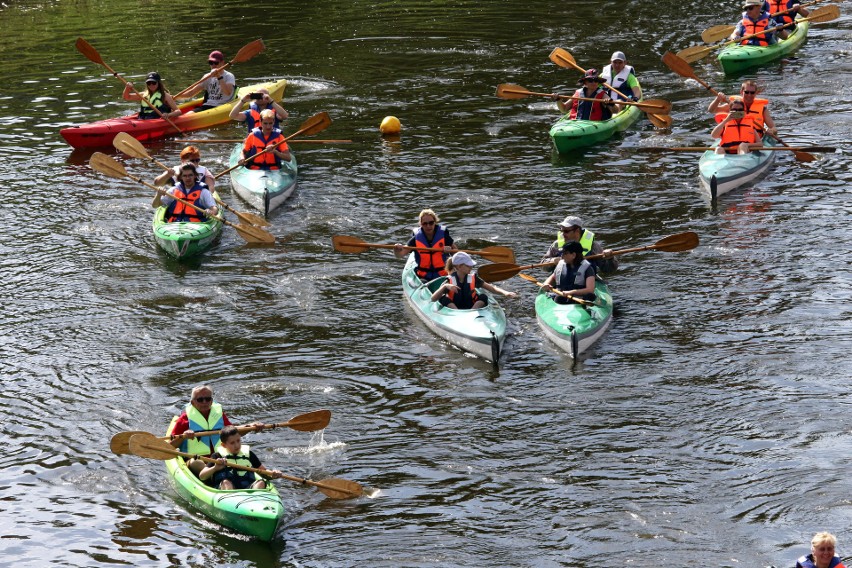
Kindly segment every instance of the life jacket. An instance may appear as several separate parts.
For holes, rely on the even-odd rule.
[[[751,121],[744,119],[727,122],[723,131],[719,145],[724,147],[728,153],[736,153],[737,147],[741,142],[755,143],[758,141],[755,130],[752,125]]]
[[[560,260],[555,269],[556,279],[555,278],[556,289],[565,291],[585,288],[587,276],[594,275],[594,269],[589,261],[584,259],[576,269],[569,266],[564,260]],[[594,295],[587,294],[586,297],[590,296],[594,299]]]
[[[585,120],[598,121],[610,119],[613,114],[609,108],[598,102],[577,100],[575,99],[571,108],[570,115],[570,120]],[[599,85],[594,93],[589,97],[586,96],[582,87],[575,92],[573,96],[598,99],[602,99],[607,96],[605,92]]]
[[[797,561],[796,568],[816,568],[816,564],[814,563],[812,554],[808,554],[799,558]],[[832,559],[829,565],[829,568],[845,568],[845,566],[842,562],[839,556],[835,555]]]
[[[166,221],[170,223],[177,222],[202,222],[207,219],[198,213],[198,209],[204,209],[200,207],[190,207],[179,201],[176,200],[168,205],[165,215]],[[196,183],[188,193],[181,182],[176,185],[171,193],[173,197],[188,201],[194,205],[200,198],[204,189],[200,184]]]
[[[762,138],[764,133],[764,126],[765,122],[764,113],[764,109],[770,102],[766,99],[756,97],[750,106],[746,106],[746,104],[742,97],[738,95],[730,96],[731,100],[741,100],[746,108],[745,113],[746,118],[752,121],[755,130],[757,134],[758,138]]]
[[[635,69],[631,66],[625,65],[621,72],[612,78],[611,64],[605,66],[600,74],[613,89],[610,89],[609,96],[614,100],[626,100],[615,91],[619,91],[629,97],[632,93],[632,89],[628,88],[627,81],[631,74],[635,75]]]
[[[743,37],[758,33],[769,28],[770,18],[768,12],[762,12],[757,21],[752,21],[744,11],[741,23],[744,29],[742,38]],[[741,45],[766,46],[771,43],[772,33],[764,34],[741,41]]]
[[[583,252],[584,256],[588,255],[591,250],[594,240],[595,234],[587,229],[583,229],[579,242],[583,248]],[[560,230],[557,236],[557,244],[560,252],[566,241],[563,234]]]
[[[224,426],[224,422],[222,406],[218,403],[213,402],[211,406],[209,416],[206,420],[201,413],[190,403],[186,405],[185,412],[189,420],[189,429],[195,432],[210,431],[221,430]],[[184,439],[180,446],[180,451],[197,455],[208,456],[212,454],[220,439],[217,434],[200,437],[193,439]]]
[[[765,0],[769,6],[769,13],[777,25],[782,25],[794,22],[795,20],[795,14],[790,12],[778,15],[779,12],[784,12],[787,10],[788,0]]]
[[[248,110],[244,111],[246,118],[246,123],[249,133],[255,128],[259,128],[261,123],[260,114],[261,110],[272,109],[272,104],[267,105],[266,109],[260,109],[256,102],[252,102]],[[274,129],[280,129],[280,122],[276,113],[274,121]]]
[[[281,143],[277,148],[280,151],[287,151],[288,147],[280,130],[273,130],[270,134],[268,139],[264,138],[261,128],[254,128],[245,141],[243,149],[243,154],[246,159],[257,154],[266,149],[269,144]],[[253,170],[277,170],[281,168],[281,160],[274,152],[270,150],[254,160],[247,162],[246,167]]]
[[[438,276],[446,276],[447,273],[445,269],[446,257],[445,253],[441,251],[431,252],[418,252],[415,250],[418,265],[416,272],[421,279],[425,279],[431,275],[432,280]],[[446,228],[442,225],[436,225],[434,236],[431,245],[427,240],[421,227],[414,232],[415,245],[416,249],[433,248],[443,249],[445,246],[445,238]]]
[[[252,467],[250,456],[250,445],[241,445],[239,452],[235,455],[230,453],[220,442],[215,446],[215,452],[228,461],[237,465],[248,467]],[[225,471],[229,471],[233,475],[241,478],[247,476],[252,476],[258,480],[262,478],[257,473],[228,467]]]
[[[474,304],[480,299],[475,288],[475,275],[471,272],[468,276],[469,280],[466,284],[466,286],[459,284],[457,274],[452,274],[448,276],[448,281],[454,285],[468,288],[469,290],[470,305],[459,305],[455,298],[456,294],[454,290],[450,290],[447,294],[448,299],[455,304],[458,309],[471,309]],[[459,302],[466,298],[466,294],[459,292],[458,296]]]
[[[171,112],[171,108],[165,103],[164,97],[162,92],[159,90],[150,95],[147,92],[139,94],[146,99],[164,115]],[[137,118],[143,120],[159,118],[161,117],[146,103],[142,102],[140,110]]]

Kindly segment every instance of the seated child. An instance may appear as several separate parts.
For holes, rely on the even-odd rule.
[[[199,474],[199,478],[205,482],[213,476],[213,485],[219,489],[225,490],[238,489],[266,489],[266,482],[256,473],[233,468],[227,466],[228,462],[239,465],[264,470],[264,475],[273,478],[280,478],[283,474],[277,470],[265,470],[255,453],[251,451],[248,445],[242,445],[240,432],[233,426],[227,426],[221,430],[219,443],[211,457],[217,463],[206,466]]]

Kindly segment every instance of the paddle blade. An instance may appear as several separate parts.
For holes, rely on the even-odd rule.
[[[123,165],[116,161],[115,159],[100,152],[94,152],[90,159],[89,164],[93,169],[110,177],[117,178],[123,178],[129,176]]]
[[[335,235],[332,239],[334,249],[339,252],[348,253],[359,253],[367,251],[371,247],[365,246],[366,242],[355,237],[340,235]]]
[[[649,113],[646,115],[650,122],[656,127],[660,129],[670,129],[673,123],[673,119],[668,115],[661,115]]]
[[[126,132],[119,132],[113,140],[113,146],[118,150],[132,157],[147,160],[151,160],[151,156],[147,152],[142,143]]]
[[[154,435],[144,431],[126,431],[115,434],[110,441],[110,450],[117,455],[124,455],[131,454],[129,446],[130,438],[134,435],[140,434],[141,435],[153,436]]]
[[[164,441],[149,433],[131,435],[129,442],[129,450],[131,454],[145,458],[161,460],[168,460],[173,458],[180,453],[172,447],[169,443]]]
[[[327,112],[321,112],[311,117],[301,124],[299,130],[292,134],[286,138],[288,140],[299,135],[311,135],[326,129],[332,122]]]
[[[479,277],[488,282],[496,282],[508,279],[519,273],[523,269],[519,266],[512,263],[496,263],[484,265],[478,269],[477,274]]]
[[[321,430],[327,427],[331,418],[331,411],[324,409],[302,414],[291,419],[283,425],[297,431],[309,432]]]
[[[534,283],[540,287],[545,285],[537,280],[534,276],[524,273],[520,272],[518,276],[523,279],[531,282]]]
[[[676,55],[688,63],[692,63],[701,60],[714,50],[715,46],[693,46],[680,51]]]
[[[571,68],[585,72],[577,65],[575,60],[569,52],[561,48],[558,47],[553,50],[549,56],[550,60],[561,67],[567,68]]]
[[[673,235],[660,240],[651,247],[657,250],[668,252],[680,252],[693,249],[699,245],[699,236],[694,232],[685,232],[679,234]]]
[[[813,23],[820,23],[834,20],[840,17],[840,10],[838,5],[830,5],[813,10],[806,19]]]
[[[349,499],[363,495],[363,490],[360,484],[353,481],[337,478],[328,478],[317,482],[308,481],[308,484],[315,486],[322,493],[328,497],[334,499]]]
[[[238,217],[242,222],[259,227],[267,227],[272,224],[262,217],[252,213],[235,210],[220,200],[217,200],[218,203]]]
[[[100,65],[104,65],[103,59],[94,47],[81,37],[78,37],[75,43],[75,46],[78,51],[91,61]]]
[[[667,65],[670,70],[683,77],[695,79],[697,78],[694,71],[687,61],[682,58],[679,54],[677,55],[667,51],[662,58],[663,63]]]
[[[261,38],[251,42],[239,50],[231,62],[232,63],[239,63],[247,61],[251,59],[265,49],[265,46]]]
[[[489,246],[477,251],[472,251],[472,252],[490,260],[493,262],[514,263],[515,261],[514,253],[511,248],[502,246]]]
[[[275,236],[263,229],[252,225],[227,223],[228,225],[233,227],[246,242],[254,244],[275,244]]]
[[[647,112],[654,112],[662,115],[666,115],[670,113],[672,106],[672,102],[662,99],[644,99],[637,104],[638,106]]]
[[[731,25],[718,25],[707,29],[701,34],[702,41],[706,43],[715,43],[727,39],[735,30],[735,26]]]
[[[510,84],[501,84],[497,86],[496,96],[502,99],[510,100],[526,98],[532,94],[520,85]]]

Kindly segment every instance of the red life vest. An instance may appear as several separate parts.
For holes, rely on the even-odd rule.
[[[471,306],[468,308],[463,308],[456,306],[460,309],[471,309],[473,305],[477,302],[479,298],[475,288],[475,276],[472,272],[469,276],[469,280],[468,284],[470,292],[471,302]],[[452,285],[459,286],[457,274],[448,275],[448,279]],[[451,289],[447,294],[447,296],[451,302],[455,303],[455,291]],[[461,294],[459,294],[460,298]]]
[[[264,138],[263,134],[260,128],[255,128],[248,136],[245,141],[243,149],[243,155],[246,159],[257,154],[266,149],[268,145],[279,143],[277,150],[282,151],[288,150],[288,146],[284,140],[284,137],[279,130],[273,130],[268,139]],[[281,159],[271,150],[246,163],[246,168],[254,170],[278,170],[281,166]]]
[[[165,216],[167,222],[202,222],[205,220],[199,214],[197,209],[186,205],[179,201],[173,201],[168,207]],[[170,194],[174,197],[185,200],[195,204],[200,197],[203,189],[200,185],[196,184],[189,193],[186,192],[182,183],[178,183]]]
[[[417,255],[419,261],[416,273],[421,279],[426,278],[429,272],[437,273],[440,276],[446,276],[445,264],[446,260],[445,255],[442,251],[432,252],[418,252]],[[422,228],[417,229],[414,235],[416,249],[423,249],[434,248],[443,249],[445,246],[445,227],[437,224],[432,244],[428,243]]]
[[[738,145],[743,142],[754,143],[758,141],[756,134],[751,122],[745,119],[728,122],[724,128],[720,142],[720,146],[724,147],[728,153],[736,153]]]
[[[584,120],[599,121],[611,118],[611,110],[605,109],[602,103],[589,101],[582,101],[574,99],[570,113],[570,119],[573,120],[579,119]],[[607,96],[604,90],[598,87],[591,97],[586,97],[583,88],[578,89],[572,96],[598,99],[602,99]]]
[[[763,13],[755,23],[744,14],[741,23],[744,28],[743,37],[752,35],[765,30],[769,27],[770,19],[766,13]],[[750,45],[765,46],[769,45],[769,34],[763,34],[752,38],[743,40],[740,45]]]
[[[792,13],[787,13],[775,16],[780,12],[785,12],[787,9],[788,0],[767,0],[769,7],[769,12],[777,24],[777,25],[781,25],[793,22],[794,18]]]

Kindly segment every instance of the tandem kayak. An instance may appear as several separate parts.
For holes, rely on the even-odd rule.
[[[776,152],[772,151],[754,151],[744,155],[734,154],[717,155],[712,151],[705,151],[699,161],[699,177],[702,187],[709,192],[713,199],[762,176],[770,167],[774,161]],[[768,136],[763,139],[764,146],[776,146],[775,140]]]
[[[625,130],[639,119],[643,113],[637,106],[630,105],[620,112],[614,115],[610,119],[601,121],[579,120],[571,120],[567,113],[550,128],[550,135],[556,148],[559,153],[565,153],[583,147],[590,146],[609,139],[616,133]]]
[[[536,297],[535,310],[539,325],[547,337],[574,359],[586,350],[601,337],[610,324],[613,310],[612,298],[606,283],[598,278],[595,290],[596,298],[594,306],[586,306],[576,303],[558,304],[542,289]]]
[[[461,310],[444,307],[438,302],[431,301],[431,296],[445,281],[447,277],[441,277],[424,284],[415,272],[416,266],[414,252],[409,257],[402,274],[403,294],[419,318],[436,334],[454,346],[478,356],[497,365],[507,333],[507,323],[505,313],[494,298],[493,294],[488,294],[489,302],[486,307],[479,309]],[[481,294],[487,294],[482,290],[477,291]]]
[[[154,214],[153,223],[153,232],[156,243],[168,254],[177,259],[187,258],[201,254],[213,245],[219,237],[223,228],[222,222],[215,217],[204,222],[182,222],[170,223],[165,221],[166,207],[158,207]]]
[[[810,25],[809,21],[805,20],[798,23],[795,30],[785,39],[769,46],[753,46],[733,45],[721,50],[717,57],[722,66],[725,73],[732,74],[773,61],[789,54],[801,46],[805,42]]]
[[[283,163],[281,170],[254,170],[243,167],[238,167],[229,173],[232,187],[239,196],[266,216],[290,197],[296,187],[298,168],[294,152],[290,148],[291,158],[290,162]],[[230,155],[229,167],[235,166],[241,157],[243,145],[237,144]]]
[[[138,140],[145,142],[181,135],[167,120],[159,118],[146,120],[138,120],[138,113],[122,117],[103,120],[87,124],[61,129],[59,134],[74,148],[111,146],[114,138],[120,132],[126,132]],[[229,122],[229,114],[235,104],[239,103],[242,96],[261,88],[267,88],[272,98],[277,102],[281,101],[287,80],[282,79],[276,82],[261,83],[240,88],[232,101],[208,110],[193,112],[194,109],[202,104],[202,99],[197,99],[178,105],[183,114],[170,120],[185,133]]]
[[[205,484],[190,471],[182,457],[176,457],[165,462],[169,478],[177,493],[193,507],[211,519],[236,532],[266,541],[272,540],[284,514],[285,510],[276,486],[269,480],[265,489],[227,490],[215,489]],[[170,434],[178,418],[174,417],[167,433]]]

